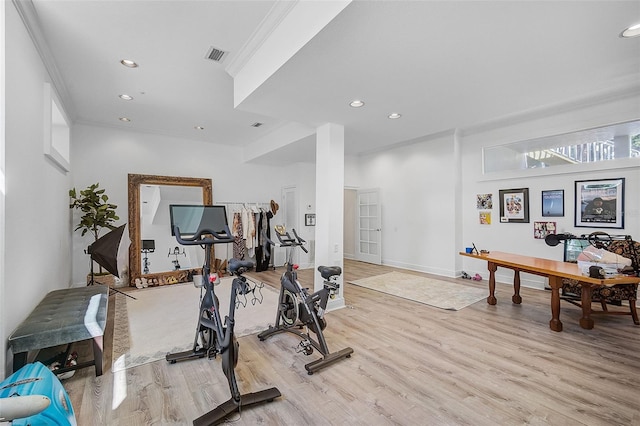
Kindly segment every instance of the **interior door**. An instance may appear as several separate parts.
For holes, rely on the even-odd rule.
[[[357,233],[356,256],[357,260],[375,264],[381,264],[381,207],[379,199],[379,189],[369,189],[367,190],[358,190],[357,197]]]

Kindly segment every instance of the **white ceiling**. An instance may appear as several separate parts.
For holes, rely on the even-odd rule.
[[[328,122],[345,125],[345,153],[354,154],[379,150],[386,146],[453,129],[464,129],[517,115],[609,94],[640,92],[640,37],[625,40],[618,36],[624,28],[640,22],[640,1],[354,1],[234,109],[233,79],[227,69],[248,42],[255,42],[276,1],[98,1],[32,0],[37,17],[29,22],[41,35],[39,44],[56,79],[69,116],[75,122],[111,126],[246,147],[293,121],[313,128]],[[313,136],[264,156],[259,162],[313,160]],[[230,52],[221,64],[204,57],[211,46]],[[118,62],[125,57],[140,63],[137,69],[127,69]],[[364,108],[352,109],[347,102],[357,98],[366,101]],[[403,114],[397,121],[385,118],[391,111]],[[135,97],[132,102],[118,99],[123,92]],[[132,118],[130,124],[118,121],[121,116]],[[255,122],[265,123],[259,128],[250,127]]]

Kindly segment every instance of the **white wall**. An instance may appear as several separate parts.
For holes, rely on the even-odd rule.
[[[4,313],[6,309],[5,304],[5,113],[6,109],[5,96],[5,31],[0,31],[0,313],[0,321],[3,325],[0,328],[0,342],[5,342],[8,335],[5,324]],[[0,381],[4,378],[5,363],[6,355],[3,345],[0,351]],[[5,9],[6,1],[0,4],[0,22],[5,23]]]
[[[250,202],[279,200],[281,188],[287,175],[284,168],[242,163],[242,150],[228,146],[145,133],[80,124],[72,127],[72,142],[73,186],[79,189],[98,182],[110,197],[110,201],[118,206],[119,225],[127,221],[127,177],[128,173],[206,178],[213,179],[213,202]],[[83,251],[91,241],[89,236],[81,237],[78,231],[73,235],[73,281],[79,283],[84,281],[89,268],[87,257]]]
[[[591,104],[572,105],[514,119],[462,134],[458,132],[420,141],[348,161],[345,166],[346,186],[350,188],[380,188],[382,208],[382,264],[447,276],[458,276],[463,270],[471,274],[479,273],[486,279],[488,275],[486,263],[461,256],[457,253],[473,243],[480,249],[512,252],[560,260],[564,257],[562,246],[548,247],[543,240],[533,238],[533,221],[556,221],[560,232],[570,232],[577,235],[603,230],[611,234],[628,234],[640,239],[640,168],[635,160],[632,167],[620,168],[620,164],[590,165],[574,168],[554,167],[545,169],[487,175],[482,175],[482,147],[497,145],[639,119],[638,99],[632,95],[624,99],[594,99]],[[574,228],[574,184],[575,180],[625,177],[625,229]],[[498,190],[529,187],[530,203],[530,223],[499,223]],[[565,216],[560,218],[541,218],[541,190],[565,189]],[[476,195],[493,193],[492,225],[479,225]],[[544,287],[544,278],[523,273],[522,285],[540,288]],[[497,281],[509,283],[513,280],[513,272],[498,269]]]
[[[307,241],[308,254],[298,249],[298,260],[300,268],[313,268],[315,259],[315,236],[316,226],[305,226],[305,214],[316,214],[315,186],[316,182],[315,169],[315,164],[311,163],[297,163],[289,167],[290,171],[288,178],[296,177],[295,183],[297,190],[299,207],[298,212],[298,226],[296,231],[301,238]],[[289,185],[294,182],[288,182]]]
[[[563,246],[548,247],[542,239],[533,239],[533,221],[557,221],[558,233],[567,232],[577,235],[586,234],[600,230],[616,235],[630,233],[637,241],[640,237],[640,169],[638,160],[632,168],[620,168],[619,163],[569,167],[561,166],[517,172],[482,175],[482,148],[557,134],[561,134],[640,118],[637,96],[631,96],[625,99],[609,100],[596,99],[592,104],[584,104],[565,111],[555,110],[546,115],[540,114],[535,117],[524,117],[518,121],[462,136],[462,164],[463,190],[461,194],[464,236],[463,244],[468,246],[473,241],[479,249],[511,252],[558,260],[563,260]],[[581,180],[617,178],[625,177],[625,229],[579,228],[574,227],[574,181]],[[512,188],[529,188],[530,202],[530,223],[500,223],[498,190]],[[565,216],[557,218],[542,218],[541,190],[563,189],[565,197]],[[488,226],[479,225],[476,204],[476,194],[493,193],[492,225]],[[479,273],[487,279],[488,275],[485,262],[459,256],[458,265],[468,273]],[[544,278],[522,273],[522,285],[540,288],[544,287]],[[512,283],[513,272],[498,268],[497,281]]]
[[[10,84],[6,85],[5,173],[6,179],[5,210],[5,221],[4,284],[1,315],[1,325],[4,336],[8,336],[50,290],[68,287],[71,282],[70,253],[70,235],[71,229],[68,192],[72,178],[44,156],[43,145],[44,123],[44,82],[51,80],[13,4],[7,1],[5,8],[6,39],[5,78]],[[4,369],[0,369],[0,375],[4,373]]]
[[[353,189],[345,188],[344,193],[344,220],[343,227],[344,231],[343,238],[344,253],[343,254],[345,259],[355,259],[355,252],[356,224],[357,218],[356,214],[357,194],[357,190]]]
[[[427,139],[364,157],[359,160],[359,173],[344,173],[350,176],[360,175],[359,188],[379,188],[382,211],[382,263],[388,265],[446,276],[456,276],[455,258],[450,254],[457,250],[456,243],[457,237],[456,218],[462,213],[457,210],[458,199],[456,190],[460,177],[456,137],[452,133],[431,139]]]

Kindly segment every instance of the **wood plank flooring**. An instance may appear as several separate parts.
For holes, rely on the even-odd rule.
[[[336,351],[350,345],[355,351],[352,357],[309,376],[303,366],[318,355],[307,356],[294,352],[299,340],[290,333],[276,335],[261,343],[255,335],[240,338],[240,355],[236,372],[241,393],[253,392],[274,386],[284,395],[273,402],[248,408],[233,419],[237,425],[632,425],[640,425],[640,326],[634,326],[629,316],[596,316],[593,331],[579,328],[580,309],[563,301],[560,314],[565,329],[560,334],[549,330],[550,293],[538,290],[522,288],[523,305],[511,304],[512,286],[497,284],[498,305],[490,306],[484,300],[459,311],[445,311],[352,285],[345,284],[346,308],[328,313],[325,334],[330,350]],[[113,374],[111,370],[111,343],[113,336],[113,311],[110,315],[105,342],[105,374],[97,379],[92,368],[84,369],[63,382],[70,395],[79,425],[186,425],[229,398],[228,386],[218,359],[188,361],[171,365],[163,360]],[[345,282],[395,270],[391,268],[345,260]],[[281,270],[250,274],[277,287]],[[487,282],[437,278],[486,289]],[[299,273],[302,282],[310,282],[311,269]],[[77,348],[81,356],[90,353],[89,346]],[[169,315],[158,306],[158,316]],[[110,298],[110,310],[114,309],[114,296]]]

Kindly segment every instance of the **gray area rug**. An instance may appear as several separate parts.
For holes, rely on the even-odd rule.
[[[163,359],[167,353],[179,352],[192,349],[199,314],[200,290],[191,283],[183,283],[143,289],[128,293],[134,296],[136,300],[117,293],[116,299],[114,327],[112,372],[117,372],[143,364]],[[274,322],[276,315],[278,292],[268,285],[254,292],[257,298],[262,299],[262,303],[252,303],[252,296],[238,296],[241,303],[235,313],[235,336],[239,337],[260,332]],[[224,277],[220,285],[215,287],[215,291],[220,301],[220,310],[223,321],[228,312],[232,277]]]
[[[456,311],[484,299],[488,296],[488,290],[471,287],[449,282],[396,272],[392,272],[376,276],[348,282],[356,285],[432,306],[443,309]]]

